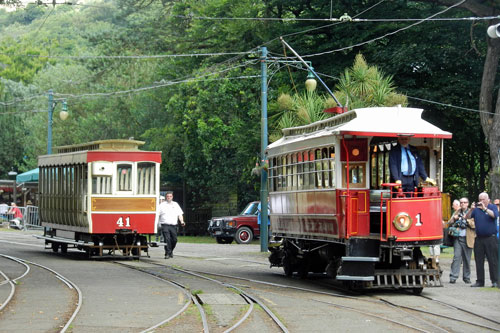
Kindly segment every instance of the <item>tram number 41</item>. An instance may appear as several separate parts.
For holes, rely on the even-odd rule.
[[[126,217],[124,220],[123,217],[121,217],[117,220],[116,224],[120,227],[130,227],[130,217]],[[125,219],[125,224],[124,222]]]

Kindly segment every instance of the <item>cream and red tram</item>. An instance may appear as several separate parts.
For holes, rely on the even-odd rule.
[[[373,288],[409,288],[419,293],[424,286],[440,286],[440,270],[423,256],[419,247],[440,244],[443,236],[441,202],[443,150],[443,139],[451,138],[451,133],[442,130],[422,119],[423,110],[398,106],[357,109],[309,125],[283,130],[284,137],[268,146],[267,151],[269,163],[269,190],[271,233],[278,242],[272,242],[270,260],[272,266],[283,266],[286,275],[298,274],[304,276],[309,272],[325,272],[330,276],[352,287]],[[398,193],[394,184],[390,183],[389,164],[389,154],[399,135],[412,135],[411,144],[417,146],[429,177],[437,180],[438,187],[423,184],[410,193]]]
[[[145,142],[132,140],[103,140],[88,143],[54,148],[55,154],[39,156],[39,193],[40,197],[39,212],[41,223],[44,228],[44,235],[39,237],[45,239],[46,245],[56,251],[66,252],[68,247],[74,247],[85,251],[91,256],[100,256],[117,254],[136,257],[148,249],[146,235],[156,233],[157,217],[157,207],[159,203],[159,168],[161,161],[161,152],[142,151],[138,148]]]

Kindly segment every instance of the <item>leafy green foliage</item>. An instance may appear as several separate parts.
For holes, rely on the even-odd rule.
[[[258,196],[259,181],[250,175],[260,150],[260,99],[258,54],[234,54],[238,52],[258,51],[257,47],[265,44],[273,56],[285,55],[277,36],[282,36],[301,55],[325,54],[306,57],[334,90],[341,103],[354,107],[403,104],[427,109],[424,116],[437,125],[454,133],[454,138],[445,147],[445,190],[451,190],[454,195],[470,195],[484,185],[488,167],[488,149],[476,114],[422,101],[429,100],[476,109],[486,46],[484,34],[486,23],[454,22],[427,22],[359,47],[349,47],[407,26],[408,22],[345,22],[332,24],[291,19],[341,17],[345,12],[352,16],[360,12],[362,18],[427,17],[443,8],[420,1],[324,1],[274,0],[270,1],[192,0],[121,0],[117,1],[98,1],[90,6],[68,6],[45,7],[35,5],[13,12],[0,12],[0,101],[24,100],[4,107],[5,111],[16,114],[0,115],[0,125],[13,130],[1,132],[3,142],[11,142],[16,155],[0,155],[1,171],[16,167],[20,169],[35,166],[37,155],[46,153],[47,109],[46,91],[53,89],[57,102],[54,117],[53,135],[54,145],[78,143],[97,139],[130,137],[146,140],[146,148],[163,151],[162,186],[187,186],[190,206],[205,207],[236,191],[241,205]],[[306,79],[303,72],[272,65],[268,90],[270,128],[279,136],[279,129],[320,119],[324,107],[333,105],[319,85],[316,93],[309,95],[293,85]],[[110,55],[182,55],[196,53],[218,53],[211,56],[106,59]],[[223,20],[222,17],[267,17],[289,19],[285,21],[262,21]],[[70,116],[64,123],[58,117],[62,98],[67,98]],[[288,106],[280,109],[276,101],[281,94],[289,94]],[[446,13],[450,16],[468,17],[471,13],[458,8]],[[45,55],[58,56],[54,58],[39,57]],[[198,17],[214,17],[210,20]]]

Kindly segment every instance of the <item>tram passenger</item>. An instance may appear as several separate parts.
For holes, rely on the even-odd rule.
[[[466,219],[466,216],[469,211],[469,200],[465,197],[460,199],[460,209],[455,212],[446,225],[457,230],[458,236],[453,237],[454,256],[451,267],[450,278],[450,283],[454,284],[459,276],[461,263],[463,262],[463,279],[464,283],[469,284],[471,283],[470,276],[470,262],[475,239],[475,227],[473,219]]]
[[[165,259],[173,258],[173,250],[175,249],[177,242],[177,226],[179,221],[182,226],[185,226],[185,223],[183,219],[183,212],[177,202],[173,201],[173,192],[170,191],[166,193],[166,201],[162,202],[159,207],[159,224],[161,228],[162,232],[163,239],[165,243]]]
[[[409,145],[410,137],[408,136],[398,136],[398,144],[391,149],[389,159],[389,163],[391,182],[393,182],[401,185],[403,192],[413,192],[415,187],[417,187],[419,182],[419,178],[422,178],[424,181],[434,185],[436,184],[434,180],[428,177],[424,167],[423,161],[418,152],[416,147]]]
[[[11,205],[11,206],[7,214],[11,216],[12,216],[12,218],[9,223],[13,223],[18,229],[22,229],[21,224],[21,223],[23,216],[19,208],[20,207],[17,207],[16,203],[12,202]]]
[[[496,237],[496,219],[500,216],[496,206],[490,203],[489,195],[485,192],[484,192],[479,194],[479,201],[472,204],[472,208],[467,215],[467,218],[471,217],[475,219],[476,237],[474,247],[474,254],[476,266],[477,282],[470,287],[484,287],[485,277],[484,264],[485,256],[488,262],[490,277],[492,283],[492,287],[498,287],[498,245]]]

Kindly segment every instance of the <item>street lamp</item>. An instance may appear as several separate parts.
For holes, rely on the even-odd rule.
[[[54,101],[52,88],[50,89],[48,93],[48,122],[47,145],[47,154],[51,154],[52,152],[52,136],[53,112],[58,101]],[[62,110],[59,114],[60,119],[64,121],[68,118],[67,105],[67,104],[66,100],[62,100]]]
[[[16,171],[13,170],[8,172],[8,175],[13,177],[14,178],[13,183],[13,202],[17,204],[17,187],[16,178],[18,174]]]

